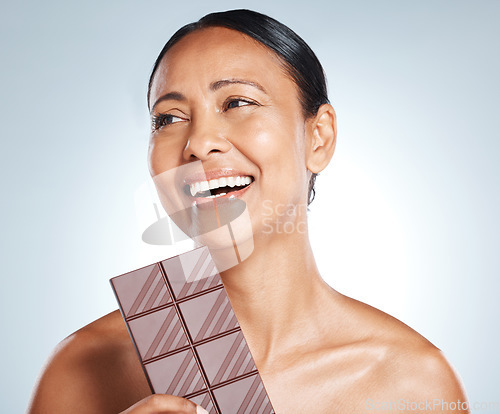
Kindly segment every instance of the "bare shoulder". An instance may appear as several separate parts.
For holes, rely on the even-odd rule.
[[[150,393],[149,388],[133,346],[119,311],[115,311],[82,328],[66,338],[56,347],[42,371],[34,390],[28,413],[34,414],[51,412],[55,414],[72,412],[87,413],[117,413],[127,408]]]
[[[418,404],[417,412],[447,412],[444,402],[453,403],[466,401],[465,391],[457,374],[444,355],[442,351],[417,332],[399,320],[375,308],[350,298],[344,297],[345,305],[351,309],[351,323],[356,323],[361,332],[357,344],[373,351],[371,355],[377,356],[371,370],[367,371],[365,387],[367,393],[363,396],[365,405],[372,404],[371,408],[375,410],[375,404],[379,404],[377,412],[384,412],[382,404],[391,402],[400,404],[399,408],[401,412],[407,412],[412,407],[403,404]],[[389,412],[399,412],[395,404]],[[452,412],[468,412],[456,409]]]
[[[378,375],[374,376],[374,385],[372,393],[367,395],[364,403],[367,408],[377,408],[376,412],[401,412],[416,411],[420,413],[468,413],[467,397],[465,391],[457,374],[444,355],[440,350],[432,345],[412,347],[401,343],[387,347],[387,352],[383,362],[385,366]]]

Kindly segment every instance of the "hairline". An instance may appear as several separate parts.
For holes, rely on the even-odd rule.
[[[149,79],[147,98],[148,110],[151,111],[150,99],[151,95],[151,88],[156,77],[158,70],[170,51],[181,41],[190,35],[205,30],[215,28],[221,28],[234,31],[238,33],[252,41],[257,45],[263,48],[274,58],[276,58],[283,71],[284,75],[288,77],[292,82],[296,90],[298,100],[300,104],[302,114],[305,120],[315,116],[317,112],[315,113],[310,113],[306,110],[306,106],[303,100],[303,93],[299,85],[297,80],[294,76],[297,71],[282,55],[274,50],[270,47],[254,37],[234,28],[231,28],[221,24],[211,23],[204,25],[199,22],[194,22],[183,27],[190,30],[177,39],[174,43],[171,44],[158,63],[153,69]],[[192,29],[191,29],[190,25],[194,25]]]

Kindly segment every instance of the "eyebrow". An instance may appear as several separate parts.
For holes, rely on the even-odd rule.
[[[225,79],[217,81],[211,83],[209,88],[213,91],[215,91],[223,87],[228,86],[234,84],[240,84],[249,85],[254,87],[267,94],[266,90],[259,84],[255,82],[250,81],[241,79]]]
[[[226,86],[234,84],[241,84],[248,85],[254,87],[263,92],[267,94],[266,89],[258,83],[242,79],[236,79],[224,79],[213,82],[210,85],[210,90],[216,91]],[[166,100],[182,101],[186,101],[187,99],[184,95],[179,92],[170,92],[161,96],[152,106],[151,113],[159,103]]]
[[[186,97],[182,94],[178,92],[170,92],[163,95],[159,98],[156,101],[153,105],[151,109],[151,113],[159,103],[166,100],[183,101],[187,101]]]

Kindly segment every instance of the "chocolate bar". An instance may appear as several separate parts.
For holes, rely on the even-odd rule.
[[[118,301],[120,309],[142,364],[152,392],[169,394],[187,398],[200,405],[211,414],[273,414],[273,409],[217,270],[206,246],[188,252],[113,278],[110,281]]]

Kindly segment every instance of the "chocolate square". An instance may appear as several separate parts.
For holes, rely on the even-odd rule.
[[[215,408],[213,404],[209,393],[204,393],[194,397],[190,397],[189,399],[196,404],[200,405],[202,407],[210,413],[208,414],[218,414],[218,412]]]
[[[180,396],[184,396],[201,390],[205,388],[205,383],[195,358],[191,349],[145,364],[145,369],[148,374],[151,383],[155,389],[156,393],[162,393]]]
[[[207,248],[200,248],[166,260],[161,262],[171,286],[176,299],[179,300],[206,290],[222,284],[218,272]]]
[[[142,360],[146,361],[152,358],[166,354],[169,352],[189,345],[188,339],[185,334],[175,308],[172,306],[170,307],[129,321],[129,326],[132,333],[138,350],[141,356]]]
[[[255,375],[241,379],[228,385],[213,390],[214,395],[218,403],[221,413],[254,414],[273,414],[274,412],[259,375]]]
[[[233,311],[225,290],[222,288],[194,298],[190,300],[179,303],[179,308],[186,323],[193,342],[197,342],[235,328],[239,326],[235,315]]]
[[[210,385],[216,385],[243,375],[256,370],[254,362],[242,333],[241,330],[233,333],[203,344],[197,346],[196,350],[207,375]]]
[[[136,270],[117,277],[113,278],[112,284],[119,302],[124,317],[129,318],[135,315],[152,310],[172,302],[171,297],[169,293],[158,263],[157,263]]]

